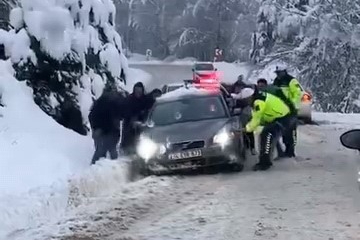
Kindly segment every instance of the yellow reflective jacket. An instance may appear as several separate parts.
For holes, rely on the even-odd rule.
[[[254,101],[251,120],[246,126],[246,132],[253,132],[258,126],[273,122],[279,118],[284,117],[290,113],[290,108],[279,98],[269,93],[263,93],[262,96]]]
[[[302,94],[303,91],[300,84],[298,80],[290,75],[286,75],[286,76],[280,79],[281,78],[276,78],[274,81],[273,85],[277,86],[281,88],[285,96],[293,103],[294,107],[298,110],[300,106]]]

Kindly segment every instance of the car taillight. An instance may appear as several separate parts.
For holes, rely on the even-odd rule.
[[[310,94],[306,93],[304,93],[302,97],[302,100],[300,101],[305,102],[311,102],[312,100],[312,98]]]

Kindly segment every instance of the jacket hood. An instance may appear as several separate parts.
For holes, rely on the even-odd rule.
[[[133,93],[135,89],[137,87],[138,87],[142,88],[143,92],[145,92],[145,88],[142,82],[138,82],[134,84],[133,89]]]

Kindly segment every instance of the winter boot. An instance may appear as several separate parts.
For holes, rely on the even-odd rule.
[[[265,171],[267,170],[273,165],[271,161],[270,160],[270,156],[268,155],[264,155],[259,157],[259,163],[258,163],[253,167],[253,171]]]
[[[293,145],[288,145],[290,146],[286,146],[285,157],[291,158],[296,157],[294,147]]]
[[[265,171],[269,169],[272,165],[272,163],[268,164],[264,164],[258,163],[254,165],[252,169],[254,170],[252,171]]]

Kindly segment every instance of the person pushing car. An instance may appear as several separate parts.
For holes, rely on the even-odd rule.
[[[263,129],[260,135],[260,146],[259,161],[253,168],[254,171],[263,171],[267,170],[272,166],[271,155],[273,147],[277,140],[280,135],[287,129],[288,129],[291,123],[292,114],[290,109],[284,101],[278,97],[270,93],[265,92],[256,90],[252,97],[252,106],[253,108],[250,122],[246,125],[245,130],[247,133],[254,132],[259,126],[263,126]]]

